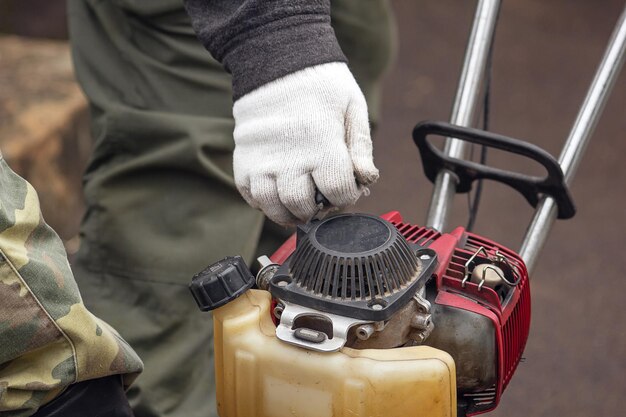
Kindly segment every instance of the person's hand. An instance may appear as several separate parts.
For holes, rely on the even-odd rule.
[[[315,199],[316,187],[333,206],[339,208],[354,204],[367,187],[378,179],[378,169],[374,166],[366,100],[346,64],[335,62],[310,67],[280,78],[252,91],[236,101],[233,108],[235,123],[234,177],[238,190],[251,206],[261,210],[272,220],[283,225],[290,225],[310,219],[317,210]]]

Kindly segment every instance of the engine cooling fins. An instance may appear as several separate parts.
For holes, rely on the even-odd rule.
[[[273,296],[282,300],[329,313],[365,320],[377,321],[386,320],[402,307],[431,276],[437,263],[435,252],[419,245],[409,244],[399,231],[390,223],[375,216],[363,214],[342,214],[322,220],[313,221],[298,229],[296,249],[289,259],[280,267],[270,282],[269,289]]]

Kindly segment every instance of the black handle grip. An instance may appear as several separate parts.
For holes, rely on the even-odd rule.
[[[331,206],[331,204],[329,200],[323,195],[319,189],[315,189],[315,204],[319,206],[321,204],[323,208],[327,208]]]
[[[420,152],[425,175],[433,184],[440,170],[447,170],[458,176],[457,193],[469,192],[472,186],[472,182],[479,179],[490,179],[507,185],[520,192],[533,207],[537,206],[542,194],[548,195],[555,199],[558,209],[558,219],[568,219],[575,215],[576,210],[567,186],[559,163],[554,157],[544,150],[530,143],[485,131],[457,126],[442,122],[425,121],[418,124],[413,131],[413,139]],[[541,164],[547,170],[547,176],[543,177],[532,176],[491,167],[470,161],[453,158],[444,154],[427,140],[428,135],[434,135],[457,138],[463,140],[527,157]]]

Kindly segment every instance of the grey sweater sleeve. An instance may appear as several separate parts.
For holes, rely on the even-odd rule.
[[[234,100],[267,83],[288,74],[310,66],[331,62],[347,62],[339,46],[330,23],[330,0],[185,0],[185,6],[199,39],[213,56],[224,65],[225,69],[233,75],[233,96]]]

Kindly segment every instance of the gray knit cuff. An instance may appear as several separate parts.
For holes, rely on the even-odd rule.
[[[348,62],[339,45],[328,18],[304,23],[296,17],[280,20],[264,26],[256,33],[246,32],[245,40],[230,49],[223,59],[224,68],[233,75],[233,97],[234,101],[251,91],[267,83],[299,70],[312,66],[332,62]],[[288,21],[293,18],[293,22]]]

